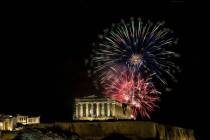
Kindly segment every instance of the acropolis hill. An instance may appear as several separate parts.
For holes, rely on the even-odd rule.
[[[97,97],[92,95],[93,96],[89,96],[81,98],[76,98],[74,104],[73,109],[74,107],[73,121],[69,122],[43,123],[39,123],[31,125],[26,125],[22,130],[18,131],[9,132],[0,134],[0,140],[35,140],[35,136],[37,140],[53,140],[51,139],[60,140],[122,140],[195,140],[195,135],[193,130],[181,128],[179,127],[161,124],[149,121],[139,121],[135,120],[131,117],[131,111],[129,107],[123,108],[123,105],[113,100],[106,98]],[[15,137],[19,137],[21,139],[15,139]],[[10,135],[10,138],[7,136]]]
[[[121,136],[128,139],[129,140],[145,140],[149,139],[164,140],[195,140],[194,131],[189,129],[186,129],[178,127],[169,126],[152,122],[136,121],[97,121],[91,122],[83,121],[79,121],[77,122],[65,123],[43,124],[39,124],[33,127],[38,128],[39,128],[59,127],[63,129],[72,133],[77,134],[83,139],[81,140],[102,140],[111,139],[109,140],[115,139],[115,136],[119,137],[120,136]]]

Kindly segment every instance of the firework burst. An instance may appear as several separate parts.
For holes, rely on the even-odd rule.
[[[101,83],[103,80],[103,72],[108,70],[112,67],[116,65],[125,65],[129,69],[137,73],[143,77],[148,77],[149,75],[153,75],[158,79],[166,86],[167,82],[165,76],[169,76],[173,80],[175,80],[174,74],[178,68],[172,60],[180,55],[172,51],[174,46],[178,41],[174,38],[170,29],[164,27],[164,22],[159,22],[156,24],[154,24],[149,21],[144,23],[141,19],[136,19],[138,20],[131,19],[131,21],[127,23],[123,20],[119,23],[114,25],[109,29],[105,29],[103,35],[99,35],[99,41],[94,44],[92,59],[91,63],[94,68],[94,74],[96,74]]]
[[[144,22],[140,19],[131,19],[128,23],[123,20],[117,24],[113,24],[110,29],[106,29],[102,35],[99,35],[99,40],[93,44],[94,48],[90,63],[91,68],[93,68],[93,75],[96,79],[95,83],[100,83],[98,85],[102,86],[104,90],[104,94],[109,97],[116,100],[121,103],[129,105],[132,109],[132,117],[135,119],[139,111],[143,119],[144,118],[150,118],[150,114],[158,107],[156,103],[160,100],[159,93],[152,82],[153,78],[159,80],[163,85],[167,85],[168,81],[167,79],[171,79],[175,81],[175,73],[179,71],[179,67],[175,65],[175,58],[180,56],[175,51],[174,47],[177,43],[177,39],[173,38],[173,32],[169,29],[164,27],[164,22],[159,22],[155,24],[151,23],[150,21]]]
[[[150,118],[150,113],[154,111],[157,106],[156,104],[159,100],[159,93],[151,82],[149,82],[150,78],[145,80],[140,78],[140,76],[135,76],[135,74],[131,71],[124,71],[120,73],[117,73],[115,69],[113,67],[111,70],[106,73],[112,76],[106,79],[105,90],[105,95],[121,103],[128,104],[132,109],[132,117],[135,119],[139,111],[143,119],[144,118]]]

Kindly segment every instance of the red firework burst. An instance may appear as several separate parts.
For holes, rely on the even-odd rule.
[[[158,107],[156,104],[159,100],[160,99],[158,95],[159,92],[157,91],[152,83],[148,82],[148,78],[147,80],[139,78],[139,76],[134,76],[134,72],[123,72],[120,74],[118,74],[113,71],[109,71],[108,73],[111,78],[107,78],[106,80],[108,84],[106,84],[105,89],[105,95],[122,103],[124,103],[130,105],[132,109],[132,117],[135,119],[139,111],[143,119],[144,118],[150,118],[150,113],[154,111],[156,107]]]

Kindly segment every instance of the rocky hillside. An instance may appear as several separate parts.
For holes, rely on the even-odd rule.
[[[82,122],[60,123],[54,123],[48,124],[44,123],[30,127],[26,128],[18,133],[15,140],[73,140],[110,140],[114,139],[127,140],[195,140],[194,134],[193,130],[177,127],[165,125],[160,124],[152,122],[134,121],[120,121],[110,122],[106,121],[102,122],[101,121],[97,122]],[[1,140],[4,140],[3,137],[0,137]]]

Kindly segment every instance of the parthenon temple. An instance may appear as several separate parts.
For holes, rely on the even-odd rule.
[[[108,98],[95,96],[95,95],[84,97],[75,99],[74,110],[73,120],[100,120],[119,119],[131,119],[131,110],[129,106],[123,107],[124,106],[120,103],[114,100]]]

